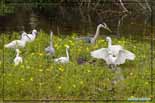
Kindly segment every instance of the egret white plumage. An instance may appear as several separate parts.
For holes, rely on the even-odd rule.
[[[45,47],[45,52],[49,55],[51,55],[55,53],[55,50],[53,46],[52,35],[53,37],[53,32],[51,32],[50,35],[50,44],[46,49]]]
[[[102,59],[106,61],[105,62],[109,65],[113,66],[114,67],[118,66],[116,65],[124,64],[126,60],[134,60],[135,58],[135,54],[133,54],[133,53],[129,51],[124,49],[122,46],[118,45],[112,45],[112,42],[110,37],[105,38],[108,40],[108,48],[102,48],[91,52],[91,56],[98,59]]]
[[[22,32],[22,34],[21,34],[21,39],[25,39],[25,41],[28,40],[27,38],[29,38],[30,39],[30,37],[27,35],[27,33],[24,31]],[[28,37],[26,38],[26,37]]]
[[[102,23],[104,24],[99,24],[97,27],[95,35],[91,37],[92,36],[84,37],[80,37],[75,39],[78,40],[83,40],[87,42],[88,43],[92,43],[93,45],[96,41],[97,37],[98,37],[100,32],[100,28],[103,28],[111,32],[112,32],[110,28],[108,27],[106,23]]]
[[[15,66],[19,65],[20,64],[24,61],[23,60],[21,56],[19,56],[20,52],[20,50],[18,49],[16,49],[16,57],[14,58],[14,62]]]
[[[62,57],[54,59],[54,62],[59,63],[66,64],[64,63],[69,63],[69,48],[71,47],[67,46],[66,47],[66,57]]]
[[[108,43],[108,47],[109,51],[111,51],[114,55],[118,55],[119,51],[124,49],[123,48],[123,47],[119,45],[112,45],[112,42],[111,37],[108,36],[107,35],[106,40]]]
[[[31,42],[35,40],[37,32],[37,30],[33,29],[32,32],[32,34],[26,34],[24,33],[25,34],[21,37],[24,38],[27,42]]]
[[[24,48],[26,44],[27,40],[24,38],[20,39],[22,40],[15,40],[9,43],[4,45],[5,48],[14,48],[12,49],[20,48]]]

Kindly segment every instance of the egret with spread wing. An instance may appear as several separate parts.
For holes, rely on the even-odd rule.
[[[108,48],[102,48],[91,52],[91,56],[98,59],[102,59],[105,60],[106,63],[113,68],[114,67],[118,66],[116,65],[124,64],[126,60],[134,60],[135,58],[135,54],[133,54],[133,53],[129,51],[124,49],[122,46],[118,45],[112,45],[112,41],[110,37],[107,37],[106,39],[108,42]]]

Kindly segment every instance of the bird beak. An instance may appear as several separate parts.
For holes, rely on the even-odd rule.
[[[110,32],[112,32],[112,30],[108,27],[105,28]]]
[[[110,32],[112,32],[112,30],[108,27],[106,23],[103,22],[102,24],[104,25],[104,28]]]

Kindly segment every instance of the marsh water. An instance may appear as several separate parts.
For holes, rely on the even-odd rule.
[[[114,32],[110,33],[111,35],[122,36],[127,36],[131,35],[135,37],[136,37],[136,35],[148,36],[149,38],[149,33],[151,30],[151,23],[152,21],[150,13],[145,12],[147,13],[141,11],[141,10],[131,13],[127,14],[123,14],[123,13],[118,11],[114,11],[102,10],[101,8],[91,13],[92,12],[87,13],[84,8],[79,12],[79,8],[77,7],[61,7],[57,8],[53,6],[53,8],[50,8],[50,6],[47,6],[48,9],[49,7],[51,12],[50,12],[45,9],[41,9],[40,11],[33,9],[29,9],[30,7],[29,6],[17,5],[13,13],[8,14],[4,14],[4,16],[0,16],[0,22],[1,20],[0,27],[0,31],[2,32],[6,32],[10,33],[14,31],[15,31],[19,32],[24,30],[25,31],[30,32],[34,28],[45,31],[48,33],[51,29],[55,34],[59,34],[66,35],[73,33],[76,33],[80,35],[94,34],[96,29],[96,26],[100,23],[106,22],[109,27]],[[101,30],[101,35],[109,35],[109,32],[105,31],[106,30]],[[101,11],[99,12],[95,13],[97,12],[96,11]]]

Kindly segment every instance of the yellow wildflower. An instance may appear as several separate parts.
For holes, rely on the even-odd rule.
[[[32,57],[34,54],[35,53],[31,53]]]
[[[28,69],[30,69],[30,66],[25,67]]]
[[[71,43],[73,43],[73,41],[71,40],[68,41]]]
[[[83,81],[80,81],[81,86],[83,83],[84,85]]]
[[[89,51],[89,48],[87,46],[86,50]]]
[[[69,45],[73,46],[76,44],[72,43]]]
[[[39,53],[38,52],[39,56],[43,56],[43,53]]]
[[[131,76],[134,74],[131,72],[130,75]]]
[[[79,53],[81,50],[79,47],[78,49]]]
[[[46,71],[50,71],[50,69],[46,69]]]
[[[55,44],[55,48],[59,47],[57,46],[59,45]]]
[[[146,82],[145,81],[145,85],[148,85],[150,83]]]
[[[41,86],[43,83],[40,82],[39,85]]]
[[[60,39],[59,37],[58,41],[62,41],[61,37]]]
[[[134,98],[134,96],[129,97],[132,98]]]
[[[63,46],[67,47],[70,46],[66,44]]]
[[[32,78],[31,76],[30,81],[33,81],[33,77]]]
[[[42,70],[44,69],[39,69],[40,72],[44,71]]]
[[[133,46],[133,48],[136,48],[136,46]]]
[[[62,72],[64,71],[64,68],[59,67],[58,69]]]
[[[90,73],[92,71],[88,69],[87,72]]]
[[[21,78],[21,81],[24,81],[24,78]]]
[[[59,86],[58,85],[58,89],[61,89],[63,87]]]
[[[76,86],[77,85],[73,84],[73,87],[76,88]]]
[[[11,76],[13,74],[9,73],[8,76]]]

